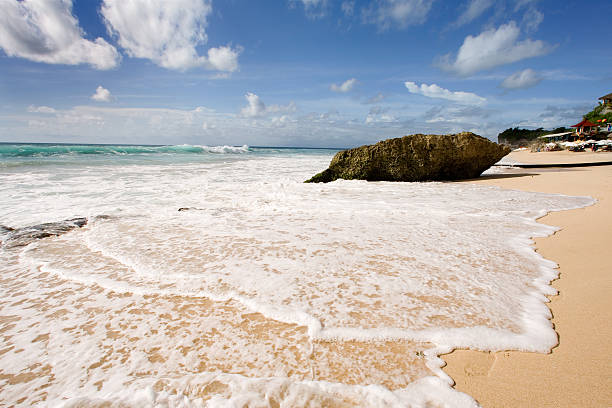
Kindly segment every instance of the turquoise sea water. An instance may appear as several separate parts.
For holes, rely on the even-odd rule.
[[[72,164],[76,165],[85,163],[92,164],[149,164],[201,162],[208,162],[230,160],[241,160],[265,156],[278,155],[330,155],[335,153],[338,149],[295,148],[291,147],[264,147],[232,146],[174,145],[119,145],[97,144],[9,143],[0,143],[0,167],[10,167],[28,165],[40,166],[45,165]]]

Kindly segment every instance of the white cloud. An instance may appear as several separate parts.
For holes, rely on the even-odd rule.
[[[204,122],[202,124],[202,130],[206,131],[211,130],[213,130],[217,128],[217,127],[214,123]]]
[[[405,99],[390,96],[384,106],[365,106],[357,100],[347,98],[343,105],[332,107],[339,102],[336,98],[329,98],[329,109],[320,111],[321,105],[305,101],[300,105],[306,114],[290,113],[294,108],[292,104],[281,106],[267,106],[264,115],[257,117],[242,116],[237,112],[229,113],[196,106],[186,109],[152,108],[121,108],[97,104],[57,110],[50,114],[0,112],[0,121],[4,132],[10,133],[15,141],[36,142],[116,143],[153,144],[242,145],[348,147],[373,143],[379,140],[414,133],[433,133],[442,134],[468,130],[493,139],[503,129],[520,125],[520,121],[528,121],[536,127],[549,123],[551,127],[576,122],[559,122],[554,111],[550,119],[537,116],[548,103],[555,107],[575,101],[555,98],[514,100],[489,98],[486,105],[439,104],[434,98],[428,104],[423,100],[406,103]],[[277,109],[280,113],[268,113],[269,109]],[[586,101],[585,106],[592,107],[592,103]],[[586,112],[584,107],[575,112]],[[39,110],[35,105],[31,110]]]
[[[183,70],[201,66],[206,69],[232,72],[238,70],[238,57],[240,50],[225,46],[217,48],[209,48],[207,57],[198,55],[196,47],[207,42],[206,28],[208,15],[212,12],[211,0],[129,0],[103,0],[101,11],[108,31],[117,38],[120,46],[132,57],[149,59],[158,65],[168,69]]]
[[[291,102],[287,105],[274,105],[266,106],[259,96],[248,91],[245,97],[248,103],[241,111],[241,115],[245,117],[256,117],[263,116],[270,113],[295,112],[297,108],[294,102]]]
[[[335,92],[345,93],[351,91],[357,82],[356,78],[351,78],[342,83],[341,85],[333,84],[330,87],[331,90]]]
[[[195,113],[213,113],[216,111],[214,110],[206,107],[200,106],[197,107],[190,112]]]
[[[211,68],[219,71],[234,72],[238,70],[238,56],[240,52],[240,49],[234,50],[227,46],[224,46],[216,48],[210,48],[208,51],[208,64],[204,64]]]
[[[38,106],[30,105],[27,109],[28,112],[33,113],[42,113],[49,114],[54,113],[57,111],[55,109],[47,106]]]
[[[455,23],[455,26],[462,26],[471,22],[477,18],[493,5],[493,0],[470,0],[470,1],[466,9],[459,17]]]
[[[525,69],[525,70],[517,72],[504,79],[505,80],[501,83],[501,87],[512,90],[517,89],[524,89],[532,87],[536,85],[541,82],[542,78],[538,73],[531,69]]]
[[[317,18],[325,16],[327,13],[328,0],[289,0],[290,5],[295,6],[296,3],[301,3],[303,6],[307,16],[311,18]]]
[[[363,16],[364,22],[377,25],[380,29],[385,30],[397,25],[400,28],[404,28],[410,25],[418,25],[424,23],[434,0],[379,0],[369,8],[363,11]]]
[[[515,6],[515,12],[519,10],[523,7],[527,6],[531,6],[539,0],[517,0]]]
[[[294,125],[296,122],[297,124],[297,119],[291,118],[290,116],[286,115],[282,115],[280,116],[276,116],[271,118],[270,121],[271,125],[277,128],[281,128]]]
[[[405,85],[409,92],[422,95],[427,97],[434,98],[445,99],[462,104],[473,105],[477,105],[486,102],[486,98],[481,97],[473,93],[458,91],[452,91],[442,88],[435,84],[428,85],[423,83],[420,86],[413,82],[407,81]]]
[[[119,64],[120,56],[116,49],[102,38],[97,38],[94,42],[83,38],[84,34],[79,26],[78,21],[72,14],[72,0],[25,0],[21,1],[7,0],[0,0],[0,46],[8,56],[22,57],[33,61],[52,64],[65,64],[69,65],[88,64],[97,69],[104,70],[114,68]]]
[[[241,110],[241,113],[243,116],[252,117],[260,116],[264,114],[266,110],[266,106],[265,105],[258,95],[254,94],[255,93],[248,92],[245,96],[246,100],[247,98],[248,105]]]
[[[324,6],[325,5],[327,1],[325,0],[300,0],[306,10],[311,9],[318,7]]]
[[[369,125],[376,124],[394,123],[398,121],[397,117],[387,112],[387,110],[378,107],[374,107],[376,108],[371,109],[368,114],[364,122]]]
[[[266,112],[267,113],[277,113],[288,112],[290,113],[298,111],[296,105],[293,101],[286,105],[271,105],[267,107]]]
[[[540,40],[535,41],[528,39],[517,42],[520,31],[515,22],[511,22],[501,26],[497,29],[489,29],[474,37],[470,35],[466,37],[456,56],[455,61],[451,62],[451,55],[444,56],[439,64],[444,69],[465,76],[484,70],[545,54],[552,48]]]
[[[397,118],[392,115],[387,114],[383,114],[379,115],[368,114],[365,121],[366,124],[381,123],[391,123],[398,122]]]
[[[95,93],[91,96],[91,99],[95,101],[102,102],[109,102],[112,100],[112,96],[109,90],[101,86],[98,86]]]
[[[530,7],[525,13],[523,17],[522,24],[527,32],[535,32],[543,21],[544,17],[543,13],[532,7]]]
[[[341,5],[341,9],[345,16],[349,16],[349,17],[354,15],[355,7],[355,0],[344,0]]]

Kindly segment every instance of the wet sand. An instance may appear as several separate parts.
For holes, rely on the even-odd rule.
[[[597,204],[586,208],[549,214],[538,221],[563,228],[552,236],[535,240],[535,246],[541,255],[558,263],[560,278],[552,284],[560,294],[551,298],[550,306],[553,316],[553,324],[559,336],[559,345],[549,354],[543,354],[506,351],[490,353],[460,349],[441,357],[449,364],[443,369],[456,381],[456,388],[471,395],[484,407],[612,407],[612,303],[610,295],[612,291],[612,166],[561,169],[516,169],[514,174],[483,177],[473,182],[519,190],[591,196],[598,200]],[[562,163],[582,161],[601,161],[612,160],[612,152],[551,152],[533,153],[522,151],[512,153],[506,158],[521,163]]]

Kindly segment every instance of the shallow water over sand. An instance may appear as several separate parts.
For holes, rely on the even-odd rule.
[[[25,247],[1,248],[0,277],[0,405],[102,406],[105,401],[124,405],[217,406],[327,405],[332,406],[424,406],[428,403],[471,407],[472,399],[449,388],[448,381],[440,371],[437,353],[452,347],[546,351],[556,343],[543,295],[554,293],[547,283],[555,276],[554,265],[532,251],[530,237],[548,235],[555,230],[533,221],[546,212],[589,205],[592,199],[520,192],[456,183],[373,183],[346,181],[314,185],[301,182],[328,165],[331,152],[224,151],[211,158],[105,158],[98,163],[69,157],[49,164],[5,166],[0,172],[0,224],[17,227],[86,215],[89,224],[61,236],[38,240]]]

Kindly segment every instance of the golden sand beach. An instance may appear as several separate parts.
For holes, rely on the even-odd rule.
[[[559,345],[549,354],[528,353],[509,351],[490,353],[459,349],[442,357],[448,364],[444,370],[456,381],[456,389],[470,394],[484,407],[612,407],[612,309],[610,293],[612,288],[612,166],[593,167],[546,169],[522,169],[511,175],[483,177],[469,182],[498,186],[510,189],[572,195],[589,195],[599,200],[594,206],[575,210],[551,213],[538,221],[563,228],[551,237],[535,239],[535,246],[541,255],[558,263],[560,278],[552,284],[560,294],[551,298],[550,306],[553,316],[553,323],[559,338]],[[531,153],[526,150],[510,153],[507,158],[519,163],[564,163],[612,160],[612,152],[553,152]]]

